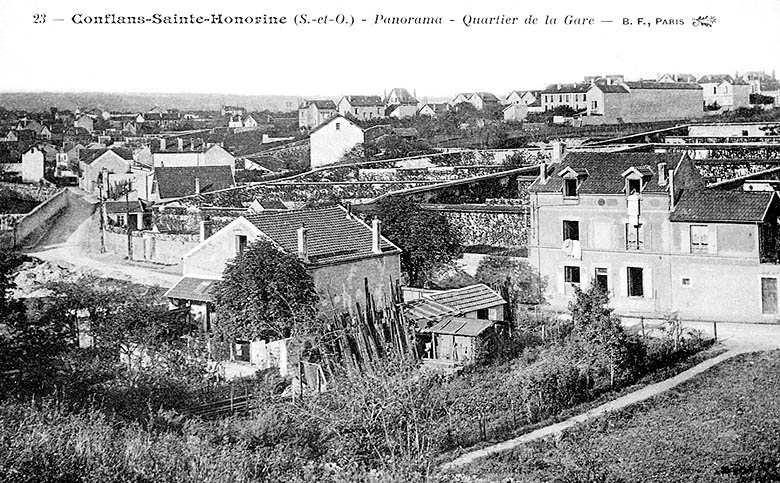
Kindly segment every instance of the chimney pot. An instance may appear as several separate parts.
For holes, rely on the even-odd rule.
[[[548,180],[547,173],[547,164],[546,162],[542,162],[541,164],[540,162],[540,172],[539,176],[540,184],[546,184]]]
[[[308,254],[308,231],[304,223],[297,231],[298,252],[298,256],[302,261],[306,263],[309,261]]]
[[[666,170],[667,166],[666,162],[659,162],[657,166],[658,170],[658,182],[659,186],[666,186],[668,181],[667,174]]]
[[[201,220],[200,225],[200,242],[202,243],[212,235],[212,226],[210,220]]]
[[[195,194],[200,194],[201,192],[200,182],[199,177],[196,176],[195,179]]]
[[[375,218],[372,222],[372,252],[375,254],[380,254],[382,253],[380,245],[380,239],[381,223],[379,219]]]

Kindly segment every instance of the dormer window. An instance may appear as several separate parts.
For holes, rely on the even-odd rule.
[[[627,192],[629,195],[635,193],[640,193],[641,191],[641,179],[627,179]]]
[[[627,197],[633,194],[640,194],[649,180],[653,175],[653,171],[647,166],[643,166],[639,167],[631,167],[621,174],[625,180],[625,186],[624,190]]]
[[[570,166],[567,166],[557,174],[563,178],[563,194],[564,198],[574,198],[578,197],[579,186],[582,180],[587,177],[587,170],[582,168],[576,169]]]

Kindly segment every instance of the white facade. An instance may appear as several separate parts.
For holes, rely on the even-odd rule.
[[[311,167],[314,168],[331,164],[338,162],[346,152],[358,144],[364,142],[364,133],[362,129],[354,123],[342,116],[336,116],[313,131],[310,136],[311,162]]]
[[[161,152],[153,153],[153,167],[185,167],[208,166],[230,166],[233,171],[235,168],[235,157],[219,145],[213,145],[202,152],[198,151],[179,151]]]
[[[43,179],[44,179],[44,152],[36,147],[32,147],[22,155],[22,181],[26,183],[37,183]]]

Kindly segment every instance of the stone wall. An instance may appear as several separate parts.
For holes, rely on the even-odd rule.
[[[199,234],[171,234],[148,231],[131,231],[132,249],[132,259],[167,264],[179,264],[182,257],[199,243]],[[128,243],[127,232],[124,228],[107,226],[104,235],[105,244],[107,252],[123,256],[128,256]]]
[[[17,219],[13,231],[13,236],[8,237],[8,231],[2,239],[2,246],[8,248],[21,245],[24,241],[47,227],[52,219],[66,209],[69,203],[68,196],[70,192],[64,188],[53,196],[49,198],[34,209],[22,217]]]
[[[512,248],[526,248],[528,244],[528,232],[530,224],[530,212],[525,206],[465,205],[446,205],[424,204],[423,208],[442,213],[461,235],[464,246],[484,245],[493,247]]]

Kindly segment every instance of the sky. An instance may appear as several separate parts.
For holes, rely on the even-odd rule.
[[[683,72],[697,75],[780,69],[780,0],[657,0],[652,2],[551,0],[534,2],[513,0],[453,1],[396,0],[383,2],[360,0],[292,0],[275,2],[252,0],[135,0],[128,2],[85,0],[0,0],[0,91],[198,92],[203,93],[303,95],[381,94],[394,87],[405,87],[423,97],[451,96],[458,92],[485,91],[503,94],[516,89],[539,89],[550,83],[579,81],[586,75],[623,74],[629,79],[654,78],[662,72]],[[75,24],[72,18],[102,17],[107,14],[150,17],[156,13],[161,15],[286,16],[287,25],[113,25]],[[377,15],[387,17],[442,17],[442,25],[375,25]],[[339,14],[357,20],[354,26],[331,24],[293,25],[295,14],[306,14],[309,20],[327,14],[332,19]],[[515,25],[463,25],[464,16],[479,17],[518,17]],[[593,19],[594,25],[564,25],[564,17]],[[693,17],[716,17],[712,27],[692,26]],[[681,19],[685,25],[657,24],[657,19]],[[547,15],[558,18],[557,25],[543,25]],[[528,25],[523,21],[530,16],[538,17],[538,25]],[[650,25],[637,24],[640,16]],[[623,26],[624,17],[633,24]]]

